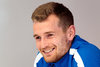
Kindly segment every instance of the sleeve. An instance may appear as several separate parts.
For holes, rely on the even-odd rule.
[[[100,67],[100,49],[93,45],[89,46],[85,46],[82,48],[78,49],[78,53],[79,53],[81,57],[85,67]]]

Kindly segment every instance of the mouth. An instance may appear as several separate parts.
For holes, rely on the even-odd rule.
[[[48,56],[52,54],[52,53],[55,49],[56,48],[51,48],[53,49],[44,50],[43,53]]]

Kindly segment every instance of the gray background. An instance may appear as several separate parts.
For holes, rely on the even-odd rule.
[[[77,34],[78,34],[83,38],[99,47],[100,49],[100,0],[0,0],[0,67],[33,67],[34,58],[35,58],[37,51],[37,49],[35,49],[35,40],[33,38],[33,33],[31,15],[36,7],[41,4],[51,1],[54,1],[62,3],[66,6],[71,10],[73,14],[75,19],[75,23]]]

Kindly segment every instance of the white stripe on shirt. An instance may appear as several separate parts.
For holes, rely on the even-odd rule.
[[[77,63],[77,66],[80,67],[85,67],[81,58],[77,51],[77,49],[70,49],[70,50],[69,54],[72,55],[74,55],[74,58]],[[34,67],[38,67],[36,65],[41,58],[43,57],[41,53],[39,53],[36,58],[34,63]]]
[[[39,53],[36,58],[34,63],[34,67],[38,67],[36,65],[39,60],[43,57],[41,53]]]
[[[77,66],[80,67],[84,67],[83,61],[82,60],[80,56],[77,51],[77,49],[70,49],[70,50],[69,54],[72,55],[74,55],[74,58],[77,63]]]

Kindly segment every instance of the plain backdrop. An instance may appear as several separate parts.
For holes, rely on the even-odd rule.
[[[37,7],[41,4],[52,1],[63,3],[66,6],[71,10],[74,16],[74,18],[76,29],[76,34],[80,35],[82,38],[90,42],[91,43],[95,44],[96,46],[100,48],[100,0],[0,0],[0,67],[33,67],[33,65],[34,59],[37,53],[37,50],[35,45],[35,41],[33,37],[33,29],[32,25],[33,25],[31,18],[31,16],[36,7]]]

